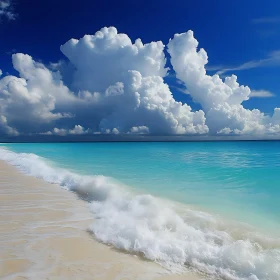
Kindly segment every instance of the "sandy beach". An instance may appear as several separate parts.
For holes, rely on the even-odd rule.
[[[16,279],[112,279],[172,279],[176,280],[185,279],[192,280],[203,279],[192,274],[186,274],[182,275],[172,274],[157,264],[126,253],[120,252],[113,248],[96,241],[92,235],[88,232],[88,228],[93,221],[93,216],[88,207],[88,203],[79,199],[76,194],[62,189],[56,185],[49,184],[41,180],[19,173],[15,167],[11,166],[0,160],[0,202],[1,206],[0,217],[0,278],[5,280]]]

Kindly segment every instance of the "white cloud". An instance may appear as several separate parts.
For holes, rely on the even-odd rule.
[[[148,134],[149,132],[149,128],[145,126],[140,126],[136,127],[132,127],[128,133],[131,134]]]
[[[15,54],[13,57],[13,67],[19,72],[20,78],[13,76],[6,76],[0,79],[0,114],[4,115],[8,123],[15,127],[20,131],[28,129],[28,132],[37,132],[38,129],[55,121],[64,118],[70,118],[71,114],[67,112],[62,112],[65,103],[71,104],[69,103],[76,99],[70,91],[62,83],[56,75],[48,70],[45,66],[32,60],[31,56],[20,54]]]
[[[156,133],[160,134],[165,133],[172,134],[176,133],[189,134],[207,133],[208,129],[205,123],[204,113],[202,111],[196,112],[192,112],[190,107],[175,101],[169,88],[164,82],[163,78],[166,74],[168,69],[165,68],[166,59],[163,51],[165,47],[161,41],[144,44],[139,38],[133,44],[127,35],[123,34],[118,34],[114,27],[100,29],[94,36],[87,35],[79,40],[72,39],[61,47],[62,52],[66,55],[76,70],[73,72],[73,81],[70,87],[74,89],[86,92],[88,100],[93,99],[102,107],[104,115],[99,124],[99,128],[102,132],[113,131],[121,133],[129,133],[133,127],[138,127],[145,126],[149,128],[150,133]],[[94,93],[91,98],[89,93]]]
[[[89,129],[85,130],[87,129],[85,129],[80,125],[75,125],[75,127],[69,131],[69,134],[75,135],[79,135],[86,134],[89,132]]]
[[[72,87],[79,90],[87,90],[93,92],[98,92],[106,90],[110,86],[115,84],[123,80],[123,75],[130,70],[138,71],[143,77],[154,76],[158,76],[162,77],[166,75],[167,71],[165,67],[166,59],[163,51],[164,47],[163,43],[160,41],[147,44],[143,44],[141,40],[137,39],[134,44],[126,34],[119,34],[116,28],[112,27],[108,28],[103,28],[94,35],[86,35],[79,40],[73,38],[61,46],[61,51],[70,61],[74,65],[76,69],[74,76]]]
[[[239,85],[237,81],[237,77],[233,75],[222,80],[217,74],[212,76],[206,74],[205,66],[208,62],[207,52],[203,49],[198,50],[198,41],[194,38],[192,30],[186,33],[180,34],[176,34],[172,40],[168,43],[168,50],[171,56],[171,62],[176,74],[177,78],[184,82],[194,100],[201,104],[206,115],[206,123],[208,126],[211,134],[221,133],[226,134],[262,134],[275,132],[279,122],[278,109],[276,108],[273,117],[266,116],[258,110],[250,110],[246,109],[242,106],[242,102],[248,100],[251,94],[249,87]]]
[[[261,135],[265,133],[276,134],[280,132],[280,109],[276,108],[272,117],[267,116],[258,110],[246,110],[241,103],[256,95],[268,96],[269,92],[251,91],[248,87],[239,85],[235,74],[222,80],[218,75],[208,76],[205,67],[209,59],[205,50],[197,50],[198,43],[191,31],[177,35],[168,43],[168,50],[171,56],[171,62],[178,78],[188,90],[193,99],[202,105],[203,110],[192,111],[191,107],[175,100],[169,87],[164,81],[168,69],[165,66],[166,60],[163,43],[159,41],[143,44],[139,38],[134,44],[127,35],[118,33],[114,27],[100,29],[95,35],[87,35],[79,40],[72,39],[60,47],[69,60],[51,64],[49,68],[33,60],[31,56],[22,54],[13,54],[13,67],[18,71],[19,76],[5,76],[0,79],[0,133],[12,135],[36,133],[62,136],[71,135],[108,133],[117,134],[207,134],[210,128],[210,134],[240,134]]]
[[[15,136],[19,135],[18,131],[17,130],[13,128],[8,125],[6,117],[2,115],[0,115],[0,136],[2,132],[2,134],[5,134],[11,136]]]
[[[82,135],[90,133],[88,128],[87,130],[80,125],[75,125],[73,129],[55,128],[51,131],[45,132],[39,134],[46,135],[57,135],[61,136],[72,135]]]
[[[133,44],[127,35],[117,33],[116,29],[112,27],[102,29],[92,36],[88,35],[79,40],[72,39],[62,46],[61,50],[69,59],[69,63],[59,63],[51,65],[52,70],[46,68],[43,64],[33,61],[30,56],[21,54],[13,55],[14,68],[19,72],[20,78],[13,76],[7,76],[0,80],[0,111],[7,119],[8,123],[22,133],[41,133],[45,131],[49,131],[62,135],[69,132],[62,129],[73,126],[77,123],[94,133],[98,132],[107,133],[141,133],[164,134],[204,134],[208,132],[203,111],[193,112],[188,105],[175,101],[169,88],[163,79],[167,72],[165,64],[164,46],[162,42],[152,42],[144,45],[139,39]],[[67,80],[68,87],[64,84],[63,80]]]
[[[249,96],[251,99],[251,97],[255,97],[264,98],[272,97],[276,96],[271,92],[266,90],[252,90]]]
[[[11,1],[9,0],[0,0],[0,21],[2,17],[6,17],[9,20],[14,20],[16,19],[16,15],[13,11],[13,6]]]
[[[233,72],[251,69],[257,68],[268,67],[272,67],[279,66],[280,64],[280,50],[276,50],[276,51],[271,52],[267,57],[259,60],[253,60],[240,64],[242,65],[226,67],[227,66],[213,66],[207,67],[207,70],[213,71],[217,71],[217,74],[220,75],[224,74],[228,72]]]

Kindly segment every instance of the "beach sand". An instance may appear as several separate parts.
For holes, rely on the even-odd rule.
[[[14,279],[65,279],[69,280],[74,279],[116,279],[120,280],[129,279],[188,280],[203,279],[190,273],[182,275],[172,274],[157,264],[117,250],[109,246],[97,242],[87,230],[90,224],[94,222],[93,215],[89,210],[88,203],[79,199],[76,194],[62,189],[56,185],[49,184],[41,180],[21,174],[17,169],[0,160],[0,279],[7,280]]]

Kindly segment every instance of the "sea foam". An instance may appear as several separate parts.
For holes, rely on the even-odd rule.
[[[53,164],[34,154],[16,153],[4,148],[0,148],[0,159],[6,161],[26,174],[40,178],[50,183],[57,184],[63,188],[77,193],[80,197],[89,201],[91,209],[94,215],[94,221],[89,228],[97,240],[133,254],[137,254],[154,261],[168,268],[172,271],[178,272],[188,269],[198,271],[217,278],[232,280],[280,280],[280,239],[273,239],[234,228],[232,224],[219,219],[215,216],[204,212],[189,209],[185,206],[180,207],[175,203],[160,199],[150,195],[136,194],[112,179],[104,176],[82,176],[64,169],[57,168]]]

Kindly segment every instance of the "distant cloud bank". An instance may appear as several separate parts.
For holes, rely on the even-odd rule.
[[[221,135],[247,135],[259,137],[261,135],[278,135],[280,131],[280,109],[276,107],[271,118],[257,109],[249,110],[243,107],[242,102],[254,96],[268,97],[273,94],[266,91],[251,91],[249,87],[238,84],[235,74],[222,80],[217,74],[211,76],[206,73],[208,58],[206,51],[198,48],[198,43],[192,31],[175,35],[166,46],[160,41],[143,44],[139,38],[134,42],[125,34],[118,33],[116,27],[103,28],[94,35],[86,35],[80,39],[71,39],[60,47],[66,59],[47,66],[35,61],[27,54],[17,53],[12,56],[14,69],[18,71],[19,76],[1,76],[0,83],[0,135],[24,135],[37,134],[57,135],[112,134]],[[175,100],[169,87],[163,79],[167,74],[165,49],[169,52],[172,66],[177,77],[187,89],[192,98],[201,105],[203,110],[195,111],[188,105]]]

